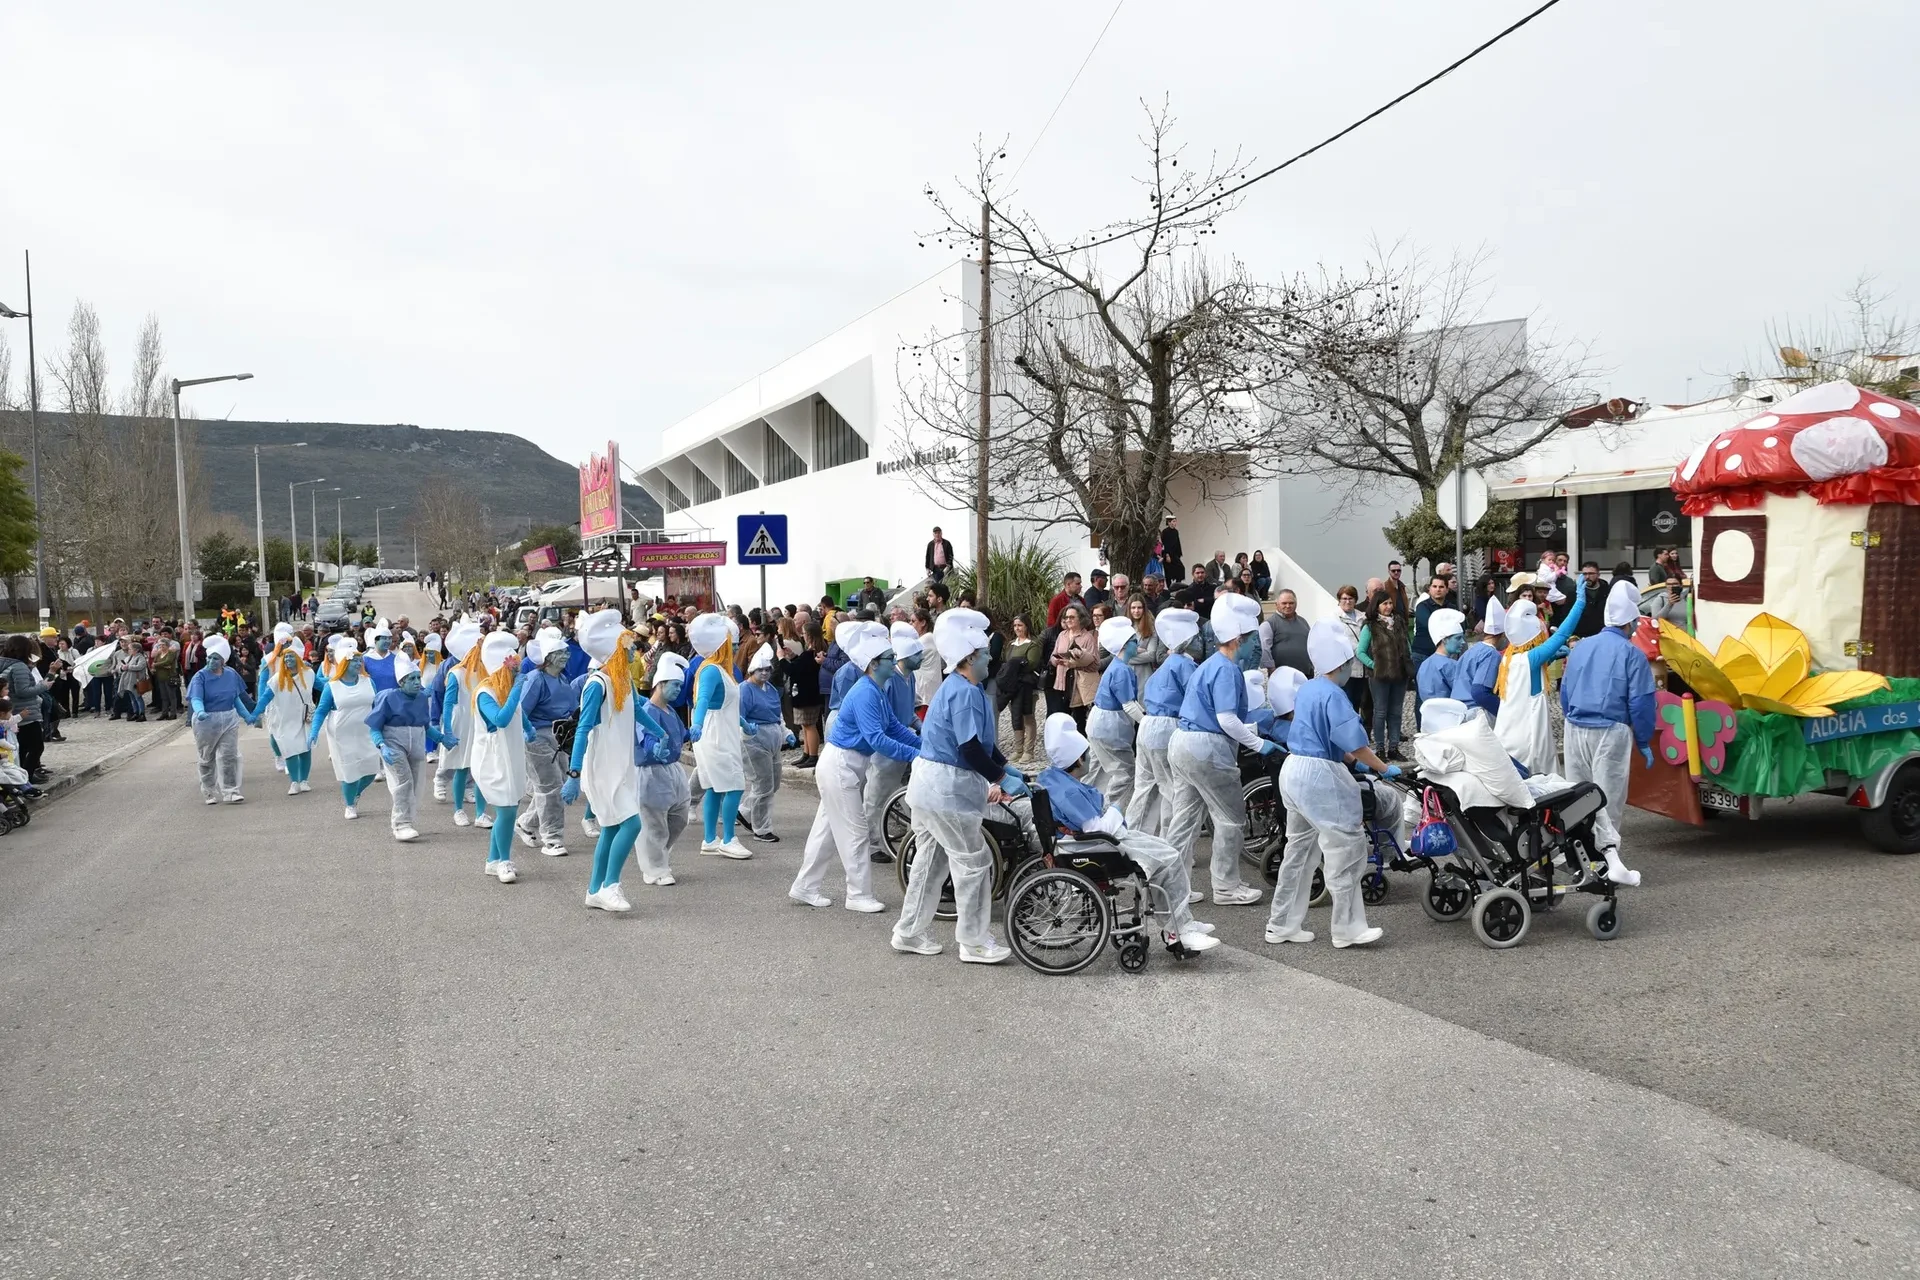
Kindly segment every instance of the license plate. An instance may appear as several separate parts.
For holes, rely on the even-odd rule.
[[[1700,788],[1699,799],[1703,809],[1724,813],[1738,815],[1744,812],[1744,797],[1714,786],[1704,786]]]

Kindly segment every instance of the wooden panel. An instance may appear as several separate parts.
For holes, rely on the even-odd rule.
[[[1915,623],[1916,586],[1920,586],[1920,507],[1898,504],[1876,504],[1868,512],[1869,543],[1877,535],[1880,544],[1865,548],[1866,564],[1862,603],[1861,641],[1873,649],[1859,658],[1860,668],[1892,677],[1920,677],[1920,626]]]
[[[1630,806],[1694,826],[1703,826],[1705,822],[1697,788],[1684,761],[1676,765],[1663,762],[1656,753],[1655,765],[1647,769],[1636,756],[1629,771],[1628,802]]]
[[[1696,567],[1698,599],[1712,603],[1758,605],[1765,603],[1765,575],[1767,563],[1767,517],[1760,515],[1731,516],[1721,515],[1703,517],[1700,562]],[[1714,568],[1714,551],[1717,538],[1732,532],[1743,533],[1751,540],[1753,551],[1752,568],[1736,582],[1724,580]]]

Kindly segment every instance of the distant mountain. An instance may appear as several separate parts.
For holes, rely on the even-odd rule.
[[[306,441],[306,448],[264,450],[260,455],[260,485],[268,536],[287,536],[289,483],[327,477],[317,497],[322,538],[335,532],[335,499],[359,494],[340,514],[346,536],[360,542],[374,537],[376,507],[396,507],[379,519],[389,561],[406,564],[406,540],[413,501],[422,483],[431,476],[448,476],[472,496],[475,511],[486,508],[495,536],[504,543],[539,525],[578,523],[579,515],[577,465],[554,457],[523,437],[497,432],[428,429],[404,424],[387,425],[196,420],[189,428],[198,435],[200,471],[212,509],[238,517],[250,530],[254,517],[254,447]],[[622,485],[626,525],[659,527],[659,506],[638,487]],[[48,439],[66,429],[65,414],[41,412],[44,468]],[[308,489],[298,490],[297,509],[302,544],[310,541]],[[4,433],[8,440],[25,439],[25,413],[8,413]]]

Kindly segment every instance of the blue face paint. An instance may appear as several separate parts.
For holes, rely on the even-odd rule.
[[[1121,655],[1122,660],[1130,662],[1138,656],[1139,638],[1136,636],[1129,639],[1123,648]]]
[[[410,673],[398,681],[398,688],[411,696],[419,694],[421,690],[421,681],[418,673]]]
[[[670,704],[677,701],[682,687],[683,681],[676,679],[664,683],[658,686],[664,701]]]

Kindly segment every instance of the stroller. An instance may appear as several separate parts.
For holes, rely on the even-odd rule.
[[[28,825],[32,817],[29,802],[42,794],[38,788],[26,783],[0,782],[0,836],[16,828]]]

